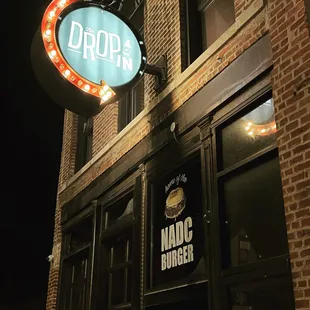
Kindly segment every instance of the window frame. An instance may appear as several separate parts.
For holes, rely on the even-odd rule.
[[[93,118],[90,118],[86,119],[83,117],[79,115],[77,115],[77,132],[76,136],[75,169],[75,173],[79,171],[92,157],[93,131]]]
[[[208,292],[210,288],[208,275],[211,274],[206,265],[207,278],[188,282],[188,278],[178,280],[157,286],[150,286],[147,282],[149,276],[153,273],[152,268],[152,257],[153,253],[151,253],[148,244],[153,242],[153,236],[152,225],[154,217],[151,191],[154,183],[164,174],[168,174],[197,156],[200,158],[202,183],[204,183],[204,167],[203,156],[201,152],[201,145],[199,139],[197,139],[197,131],[193,130],[187,134],[185,139],[180,141],[181,147],[186,146],[186,151],[178,158],[174,158],[174,162],[173,166],[168,162],[161,164],[160,169],[156,163],[162,159],[158,158],[147,162],[147,193],[146,220],[145,241],[146,239],[144,254],[145,252],[145,271],[146,275],[144,299],[145,309],[165,303],[173,303],[182,300],[190,300],[193,298],[200,298]],[[178,148],[173,142],[169,144],[160,152],[163,160],[167,154],[173,157],[172,153],[177,152]],[[203,220],[203,232],[205,236],[203,242],[205,263],[208,251],[207,241],[209,237],[208,231]],[[201,191],[202,197],[202,216],[206,211],[205,186],[202,185]],[[206,307],[209,303],[208,299]]]
[[[181,31],[180,35],[181,47],[181,70],[184,71],[188,67],[206,50],[214,43],[209,44],[207,34],[203,32],[205,32],[206,27],[203,25],[205,21],[202,17],[203,12],[213,3],[220,0],[180,0],[179,5],[181,13],[180,20],[180,25]],[[236,18],[235,16],[235,12],[233,3],[232,2],[233,9],[232,13],[234,14],[234,23]],[[218,36],[216,40],[228,29],[231,25],[230,25]],[[199,40],[196,40],[198,36]],[[184,41],[182,46],[183,39]]]
[[[102,309],[109,310],[122,308],[127,309],[131,309],[139,306],[140,298],[140,260],[141,246],[140,242],[141,228],[141,185],[142,179],[139,171],[136,172],[104,195],[98,202],[99,213],[98,234],[98,246],[96,254],[97,270],[98,275],[94,282],[94,296],[98,296],[96,301],[93,297],[93,303],[97,304]],[[110,278],[107,274],[115,268],[110,266],[109,256],[109,252],[114,240],[126,231],[132,231],[132,259],[127,262],[119,264],[119,268],[131,268],[131,301],[126,303],[115,305],[110,305]],[[118,202],[127,197],[133,198],[133,211],[132,216],[127,216],[118,223],[115,223],[110,226],[106,226],[106,213],[114,207]],[[107,297],[109,301],[107,304]]]
[[[94,216],[92,212],[92,209],[89,205],[84,211],[75,218],[67,222],[63,223],[62,228],[62,236],[63,240],[61,248],[60,271],[60,275],[59,292],[57,300],[57,310],[66,310],[66,298],[68,287],[67,278],[68,265],[80,258],[87,257],[87,274],[85,294],[85,299],[84,310],[88,309],[90,305],[91,299],[90,300],[91,288],[92,268],[94,240],[93,236],[94,228]],[[70,246],[71,232],[72,228],[82,224],[85,219],[90,219],[92,222],[90,229],[91,231],[92,239],[88,243],[81,246],[77,248],[70,252]]]
[[[229,285],[238,283],[243,284],[266,279],[267,273],[269,278],[285,276],[291,277],[291,272],[289,252],[279,256],[266,259],[224,269],[222,266],[223,259],[220,223],[220,181],[243,168],[248,166],[263,158],[263,163],[273,158],[278,158],[278,148],[276,138],[273,144],[224,169],[219,172],[218,156],[220,156],[219,137],[218,132],[228,124],[233,122],[262,104],[265,99],[273,97],[270,85],[257,92],[251,97],[246,99],[238,106],[229,110],[225,115],[211,124],[212,164],[211,166],[213,171],[212,181],[213,193],[213,207],[215,220],[212,230],[212,234],[215,246],[213,255],[218,258],[215,267],[213,286],[215,290],[218,289],[222,297],[220,301],[215,300],[215,304],[225,308],[230,309],[228,292]],[[285,217],[282,219],[285,221]],[[287,233],[285,229],[284,233]]]

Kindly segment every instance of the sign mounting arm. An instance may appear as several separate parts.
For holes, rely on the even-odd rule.
[[[155,90],[158,92],[162,90],[167,81],[167,59],[166,55],[162,55],[159,59],[155,64],[146,64],[145,71],[145,73],[150,74],[155,76]]]

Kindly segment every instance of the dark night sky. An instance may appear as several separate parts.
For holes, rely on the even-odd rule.
[[[30,55],[31,42],[35,32],[39,25],[42,14],[49,1],[41,0],[22,1],[6,1],[5,7],[0,11],[6,16],[2,18],[2,35],[5,39],[1,45],[2,63],[5,67],[5,72],[2,76],[1,83],[6,82],[1,95],[2,117],[4,124],[2,128],[2,159],[1,206],[0,225],[1,265],[0,310],[27,310],[44,310],[46,297],[49,265],[45,258],[51,253],[52,247],[55,204],[60,159],[63,119],[63,109],[54,104],[40,87],[35,79],[31,68]]]

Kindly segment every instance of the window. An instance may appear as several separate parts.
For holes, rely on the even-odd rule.
[[[78,116],[77,135],[76,153],[75,172],[79,171],[92,157],[92,150],[93,130],[93,120],[92,118],[86,119],[82,116]]]
[[[102,221],[102,243],[105,254],[103,260],[107,265],[106,272],[102,279],[106,284],[101,286],[106,288],[106,296],[104,309],[114,310],[115,309],[131,309],[132,301],[132,283],[133,279],[132,274],[133,250],[133,198],[131,193],[122,198],[117,202],[112,204],[108,209],[103,212]]]
[[[131,89],[119,100],[118,109],[118,131],[120,131],[124,128],[141,112],[144,107],[144,80],[143,78]]]
[[[206,284],[207,280],[206,264],[204,248],[204,233],[202,217],[203,209],[202,197],[201,160],[199,155],[195,154],[180,165],[163,174],[158,172],[151,182],[151,192],[150,199],[148,225],[151,229],[148,235],[148,288],[155,291],[190,284],[194,286],[199,298],[207,291]],[[198,282],[203,284],[197,286]]]
[[[66,231],[63,236],[64,242],[62,261],[62,266],[60,302],[59,310],[84,310],[88,309],[89,298],[88,298],[90,275],[90,252],[92,241],[92,216],[87,217],[71,227],[70,230]]]
[[[182,62],[182,69],[184,70],[188,66],[205,50],[221,36],[235,21],[234,0],[181,0],[180,10],[181,14],[181,40]]]
[[[288,247],[279,162],[275,138],[276,128],[273,101],[269,93],[258,100],[255,106],[230,120],[217,129],[217,176],[220,222],[221,252],[221,267],[223,271],[223,280],[227,287],[229,309],[233,310],[245,307],[244,309],[279,309],[288,310],[293,308],[293,292],[289,264]],[[285,296],[285,301],[278,296]]]
[[[130,230],[124,232],[114,239],[110,246],[109,251],[109,266],[108,270],[109,286],[109,310],[116,306],[123,305],[123,309],[130,308],[131,296],[131,291],[132,267],[131,269],[132,261],[132,231]]]
[[[132,88],[119,100],[118,107],[119,107],[118,114],[118,131],[120,131],[124,128],[141,112],[144,107],[144,80],[143,78]],[[134,26],[140,33],[143,37],[144,11],[144,0],[126,0],[123,7],[121,11],[131,22]]]

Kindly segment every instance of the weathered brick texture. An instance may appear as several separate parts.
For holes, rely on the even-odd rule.
[[[146,1],[145,8],[144,36],[147,50],[148,60],[149,63],[155,63],[163,55],[167,55],[168,79],[168,83],[172,82],[177,75],[181,72],[181,44],[180,37],[179,0],[172,0],[168,1]],[[155,95],[154,86],[154,77],[146,74],[145,79],[145,103],[149,102]]]
[[[93,126],[93,136],[92,155],[94,156],[110,141],[117,135],[118,131],[118,104],[114,103],[107,106],[101,111],[101,113],[94,117]]]
[[[60,186],[71,177],[74,175],[75,169],[76,144],[77,138],[77,116],[73,113],[65,109],[64,118],[63,140],[62,143],[61,164],[59,176],[59,186]]]
[[[310,309],[310,82],[310,43],[309,30],[306,19],[304,1],[300,0],[287,1],[271,0],[269,4],[269,13],[270,35],[273,53],[274,67],[272,73],[272,84],[275,107],[275,115],[278,129],[277,138],[279,149],[281,171],[290,254],[294,285],[296,304],[296,309]]]
[[[255,0],[234,0],[235,16],[236,18],[240,16],[254,1]]]

